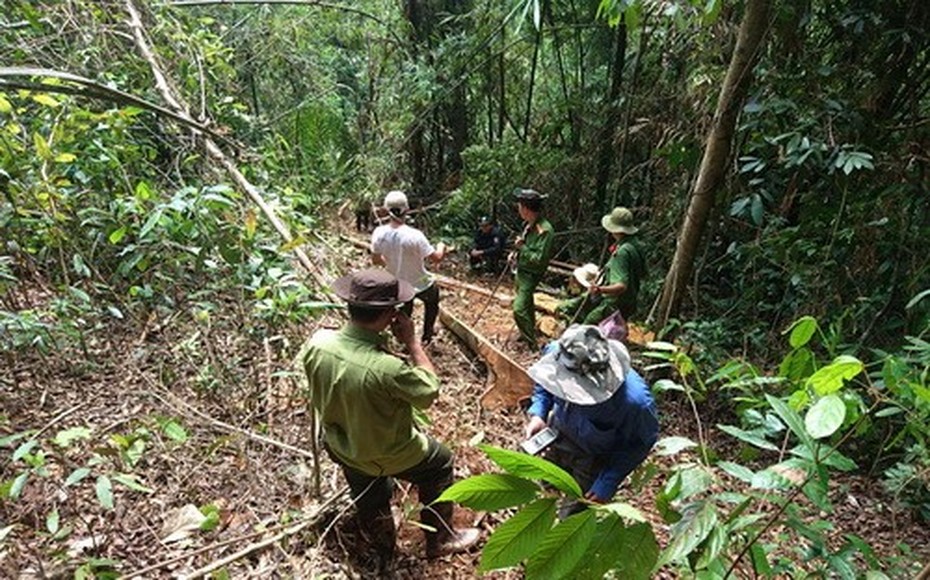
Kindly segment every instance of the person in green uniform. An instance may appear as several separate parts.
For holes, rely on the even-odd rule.
[[[586,325],[597,324],[618,310],[627,321],[635,314],[639,292],[646,270],[645,254],[637,234],[639,230],[635,225],[632,212],[624,207],[616,207],[610,213],[603,216],[601,222],[603,227],[614,239],[609,259],[602,273],[588,288],[587,295],[563,302],[558,306],[558,311],[565,316]]]
[[[418,429],[414,422],[415,409],[426,409],[438,396],[440,384],[433,365],[415,333],[412,320],[398,309],[414,297],[415,288],[382,269],[366,269],[338,279],[333,286],[334,292],[348,303],[349,321],[340,331],[324,330],[312,336],[303,358],[311,403],[323,426],[325,446],[330,456],[341,468],[348,483],[360,526],[381,572],[389,570],[394,556],[396,531],[390,507],[394,477],[417,485],[419,501],[426,507],[420,512],[425,531],[427,557],[433,557],[466,550],[478,540],[479,532],[475,528],[452,529],[453,504],[447,502],[430,505],[453,481],[453,458],[448,448]],[[410,363],[387,350],[387,328],[406,347]]]
[[[546,271],[553,252],[554,229],[551,224],[542,214],[544,196],[535,190],[518,188],[515,192],[518,213],[525,224],[523,232],[514,243],[516,254],[514,258],[516,265],[515,286],[516,294],[512,305],[515,321],[521,337],[525,341],[535,350],[538,346],[536,340],[534,292]]]

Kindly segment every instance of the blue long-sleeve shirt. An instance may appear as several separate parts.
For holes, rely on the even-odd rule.
[[[632,369],[626,375],[624,383],[609,400],[593,405],[580,405],[568,402],[548,392],[539,384],[535,384],[531,405],[528,412],[545,420],[563,436],[567,436],[583,450],[601,459],[604,466],[589,490],[600,500],[607,501],[612,498],[621,481],[635,469],[646,457],[658,438],[659,427],[655,405],[649,387],[641,376]]]

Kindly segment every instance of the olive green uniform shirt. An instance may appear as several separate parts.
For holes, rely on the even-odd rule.
[[[623,314],[624,318],[629,319],[634,313],[637,307],[638,295],[642,281],[645,276],[645,259],[640,241],[635,237],[627,236],[611,256],[606,266],[606,276],[603,285],[613,285],[623,282],[626,286],[626,291],[615,297],[605,295],[605,298],[611,298],[615,308]]]
[[[310,342],[304,361],[312,407],[319,413],[328,449],[347,465],[369,475],[392,475],[413,467],[426,457],[428,439],[414,426],[414,408],[425,409],[439,396],[439,378],[422,367],[415,367],[385,350],[386,336],[349,324],[340,331],[318,333]]]
[[[517,272],[540,276],[545,273],[553,252],[554,228],[546,218],[539,218],[524,237],[524,244],[519,250],[517,260]]]

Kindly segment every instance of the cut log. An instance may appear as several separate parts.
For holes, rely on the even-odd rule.
[[[486,338],[445,309],[440,309],[440,321],[472,350],[484,359],[493,379],[491,386],[480,396],[480,404],[487,409],[497,409],[516,406],[520,401],[531,396],[533,383],[524,368],[506,354],[497,348]]]

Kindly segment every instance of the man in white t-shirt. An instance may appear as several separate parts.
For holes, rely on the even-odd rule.
[[[447,249],[441,242],[434,247],[421,231],[404,223],[409,206],[407,197],[402,191],[391,191],[385,196],[384,207],[388,213],[389,222],[376,228],[372,234],[371,243],[372,260],[374,264],[382,265],[397,278],[405,281],[412,285],[416,292],[415,297],[424,303],[424,323],[421,343],[427,344],[432,340],[439,309],[439,291],[432,276],[425,268],[425,259],[437,264],[442,259]],[[413,309],[413,298],[402,306],[401,311],[410,316]]]

